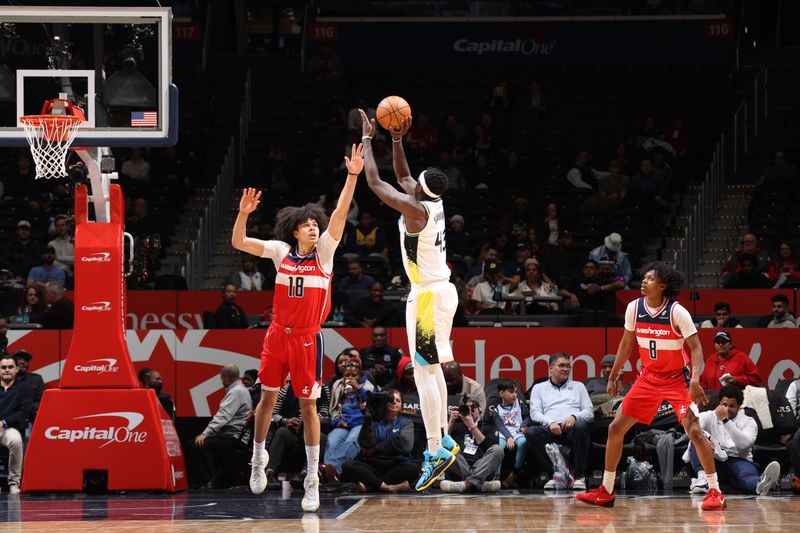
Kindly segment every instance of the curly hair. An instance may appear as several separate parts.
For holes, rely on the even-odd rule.
[[[291,206],[283,208],[277,213],[274,229],[274,233],[277,238],[292,245],[296,245],[297,241],[293,234],[301,224],[309,219],[315,220],[319,227],[320,233],[326,230],[328,223],[328,218],[325,214],[323,209],[317,205],[309,203],[304,206],[295,207]]]
[[[744,401],[744,395],[742,389],[737,386],[733,385],[726,385],[719,390],[718,396],[720,400],[724,397],[732,399],[736,399],[739,406],[741,406]]]
[[[646,264],[640,271],[640,276],[644,276],[648,272],[652,270],[660,281],[666,285],[664,292],[664,296],[671,298],[676,297],[682,287],[684,282],[684,275],[666,263],[657,261]]]
[[[424,171],[425,183],[432,193],[440,196],[446,192],[449,186],[449,180],[447,175],[439,169],[433,167],[429,167]]]

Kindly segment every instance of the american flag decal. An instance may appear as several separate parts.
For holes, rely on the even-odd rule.
[[[131,111],[131,127],[157,127],[158,123],[158,111]]]

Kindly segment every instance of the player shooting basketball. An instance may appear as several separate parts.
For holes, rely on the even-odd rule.
[[[401,213],[398,223],[404,268],[411,283],[406,309],[406,324],[408,343],[414,369],[414,376],[420,399],[420,407],[426,431],[427,443],[421,476],[416,485],[416,490],[424,490],[455,461],[455,455],[460,448],[446,432],[448,421],[446,384],[440,364],[453,360],[450,338],[453,317],[458,303],[456,288],[449,282],[450,270],[446,265],[445,242],[445,217],[441,196],[448,188],[448,177],[438,169],[429,168],[420,173],[418,180],[413,179],[402,147],[402,138],[411,127],[411,117],[402,119],[399,130],[390,130],[393,142],[393,164],[398,183],[404,192],[400,192],[380,179],[371,146],[371,140],[375,133],[375,120],[370,121],[364,111],[360,110],[362,121],[362,135],[367,182],[370,188],[383,202]]]
[[[617,380],[624,365],[636,346],[642,363],[640,374],[625,397],[608,430],[603,481],[600,487],[577,495],[578,500],[588,504],[612,507],[615,499],[614,484],[617,466],[621,456],[624,434],[637,422],[649,425],[663,401],[669,402],[690,440],[707,475],[709,490],[702,504],[702,510],[723,510],[726,505],[725,497],[720,493],[713,453],[713,448],[700,427],[697,406],[706,404],[708,400],[700,384],[704,361],[702,349],[692,317],[686,309],[675,300],[683,281],[683,275],[665,263],[656,262],[645,266],[641,290],[643,296],[629,303],[625,315],[625,329],[608,382],[607,391],[612,398],[617,396]],[[691,350],[691,370],[687,365],[688,361],[684,349],[685,343]]]
[[[278,392],[290,372],[292,387],[301,407],[307,460],[307,475],[304,482],[305,494],[302,500],[302,510],[312,512],[319,508],[319,480],[318,476],[320,425],[315,404],[321,392],[324,349],[320,326],[330,310],[330,287],[334,253],[342,236],[358,176],[363,168],[363,147],[353,144],[350,158],[344,157],[348,175],[329,222],[321,207],[311,204],[301,207],[285,207],[278,212],[274,232],[281,240],[264,241],[246,236],[247,217],[259,206],[261,193],[249,188],[243,191],[238,214],[233,230],[232,245],[237,249],[258,256],[271,258],[277,270],[273,303],[273,319],[264,340],[259,377],[262,387],[262,397],[255,411],[255,426],[250,487],[254,494],[261,494],[267,487],[265,468],[268,462],[265,442]]]

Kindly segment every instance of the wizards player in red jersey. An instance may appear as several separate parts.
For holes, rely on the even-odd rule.
[[[645,266],[641,290],[643,296],[629,303],[625,316],[625,329],[608,382],[607,391],[612,398],[617,396],[617,377],[636,346],[642,363],[640,372],[609,427],[603,481],[600,487],[577,495],[578,501],[612,508],[615,499],[614,484],[617,466],[621,456],[625,433],[638,422],[649,425],[663,401],[669,402],[689,437],[707,474],[710,489],[702,504],[702,510],[722,510],[726,507],[725,497],[720,493],[711,442],[704,436],[699,423],[697,405],[704,405],[709,401],[700,384],[704,359],[696,328],[688,311],[673,299],[679,292],[684,277],[673,268],[663,263],[656,262]],[[688,345],[691,352],[691,371],[687,365],[688,361],[683,345]]]
[[[348,175],[329,222],[321,207],[311,204],[301,207],[285,207],[276,214],[275,234],[280,240],[263,241],[246,236],[247,218],[259,205],[261,194],[253,189],[244,189],[240,203],[239,213],[233,229],[232,244],[236,249],[273,260],[277,271],[273,301],[273,319],[264,340],[259,377],[262,387],[262,397],[255,411],[254,448],[250,484],[252,493],[259,494],[266,490],[267,481],[265,469],[268,462],[265,442],[279,390],[290,372],[294,395],[299,399],[302,415],[307,461],[307,476],[304,483],[305,494],[302,500],[302,510],[312,512],[319,508],[319,481],[318,477],[320,426],[316,408],[322,385],[323,341],[320,326],[329,312],[333,257],[344,230],[358,175],[363,169],[363,146],[353,144],[350,158],[344,157]]]

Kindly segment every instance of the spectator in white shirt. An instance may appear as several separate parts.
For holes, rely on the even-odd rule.
[[[264,280],[262,275],[257,266],[257,260],[252,254],[242,253],[241,258],[241,269],[234,277],[234,282],[239,290],[253,290],[258,291],[262,290],[262,285]]]
[[[482,313],[504,311],[507,307],[507,302],[501,301],[517,288],[518,282],[514,279],[503,275],[499,262],[495,260],[487,260],[484,264],[483,274],[484,280],[475,285],[470,300],[471,304],[474,306],[478,313]],[[495,299],[496,294],[502,299]]]
[[[142,150],[139,148],[132,148],[128,159],[125,160],[121,168],[121,174],[132,179],[145,182],[149,180],[150,164],[145,160],[143,158]]]
[[[61,215],[55,216],[54,223],[54,228],[57,236],[47,244],[51,246],[55,249],[56,255],[56,261],[66,266],[71,270],[74,265],[74,240],[69,231],[69,227],[66,215]]]
[[[592,191],[598,191],[598,180],[607,175],[607,172],[599,171],[591,167],[591,157],[588,150],[581,150],[578,154],[575,162],[567,174],[567,179],[576,189],[588,189]]]

